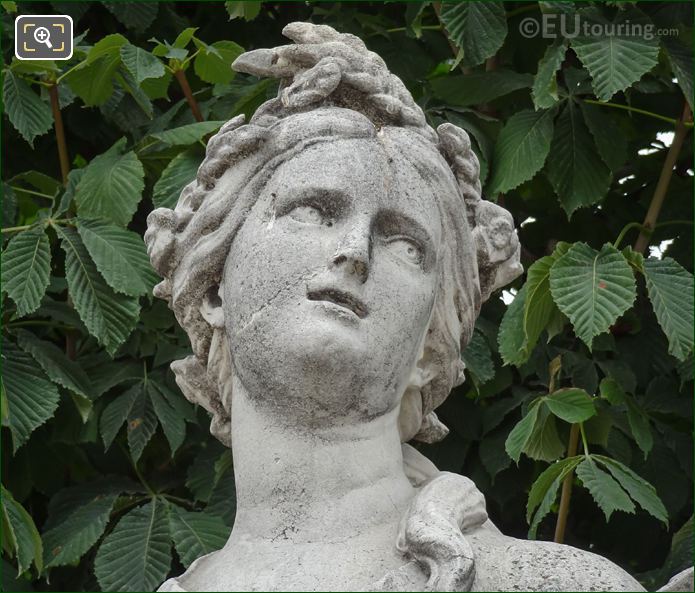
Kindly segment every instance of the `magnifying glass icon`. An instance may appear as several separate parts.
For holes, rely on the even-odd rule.
[[[46,27],[37,27],[34,31],[33,35],[36,42],[46,44],[49,49],[52,49],[52,45],[50,41],[50,33]]]

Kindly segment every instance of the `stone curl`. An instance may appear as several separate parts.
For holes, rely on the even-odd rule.
[[[206,155],[193,181],[184,188],[174,210],[159,208],[150,214],[145,239],[153,266],[164,280],[155,287],[154,295],[166,299],[191,340],[193,355],[171,364],[185,397],[207,409],[213,416],[211,432],[226,445],[231,445],[231,367],[228,344],[223,328],[215,328],[205,319],[204,310],[217,296],[227,255],[235,234],[253,204],[255,184],[262,183],[259,164],[249,165],[254,155],[263,154],[262,167],[268,172],[288,157],[280,156],[332,137],[368,137],[383,127],[406,129],[446,159],[457,184],[462,202],[449,207],[449,218],[456,210],[466,226],[463,242],[475,257],[452,255],[462,267],[470,267],[463,276],[470,287],[454,286],[448,302],[436,308],[432,325],[422,356],[436,361],[428,366],[438,368],[438,373],[416,373],[414,384],[405,391],[400,433],[404,442],[413,438],[429,442],[441,439],[447,432],[433,411],[464,378],[460,350],[468,342],[481,303],[494,291],[520,274],[519,246],[511,215],[499,206],[481,199],[479,164],[466,133],[452,124],[442,124],[435,132],[399,78],[389,72],[384,61],[355,36],[336,32],[332,27],[292,22],[282,32],[296,44],[244,53],[233,63],[233,69],[258,76],[280,78],[279,95],[260,106],[247,125],[241,115],[227,122],[207,144]],[[225,199],[210,199],[222,174],[234,167],[244,171],[239,194]],[[292,141],[283,136],[283,124],[308,112],[327,116],[314,126],[313,137],[299,126],[285,125],[292,133]],[[348,111],[365,117],[353,118],[343,116]],[[371,131],[363,125],[363,118],[371,122]]]

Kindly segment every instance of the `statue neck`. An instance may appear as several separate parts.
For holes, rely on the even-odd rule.
[[[398,408],[374,420],[322,428],[293,427],[284,419],[277,419],[270,410],[261,409],[252,402],[240,382],[235,377],[232,410],[232,444],[237,494],[237,512],[232,539],[242,538],[250,540],[294,543],[307,542],[339,542],[382,526],[394,530],[413,495],[413,490],[404,473],[401,445],[397,428]]]

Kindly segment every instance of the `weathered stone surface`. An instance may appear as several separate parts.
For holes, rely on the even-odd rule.
[[[404,86],[358,38],[308,23],[291,23],[283,31],[296,44],[244,53],[233,65],[239,71],[282,79],[278,97],[263,104],[246,125],[241,116],[227,123],[208,144],[206,159],[174,210],[158,209],[149,216],[146,238],[152,263],[164,278],[154,293],[167,300],[192,341],[193,355],[172,365],[184,394],[213,414],[211,431],[233,450],[238,512],[230,539],[222,550],[198,559],[185,574],[162,585],[161,591],[536,590],[642,590],[638,583],[610,561],[569,546],[507,538],[488,520],[483,495],[463,476],[442,472],[406,443],[413,439],[433,442],[447,433],[434,411],[464,375],[459,351],[469,340],[482,301],[521,272],[518,241],[509,212],[480,198],[479,166],[465,131],[446,123],[434,131]]]

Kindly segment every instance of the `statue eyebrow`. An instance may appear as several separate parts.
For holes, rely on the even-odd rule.
[[[334,215],[340,214],[352,200],[348,192],[342,188],[320,185],[308,185],[297,188],[292,188],[285,192],[277,189],[272,195],[277,217],[285,214],[293,207],[298,205],[319,206],[328,213]]]

